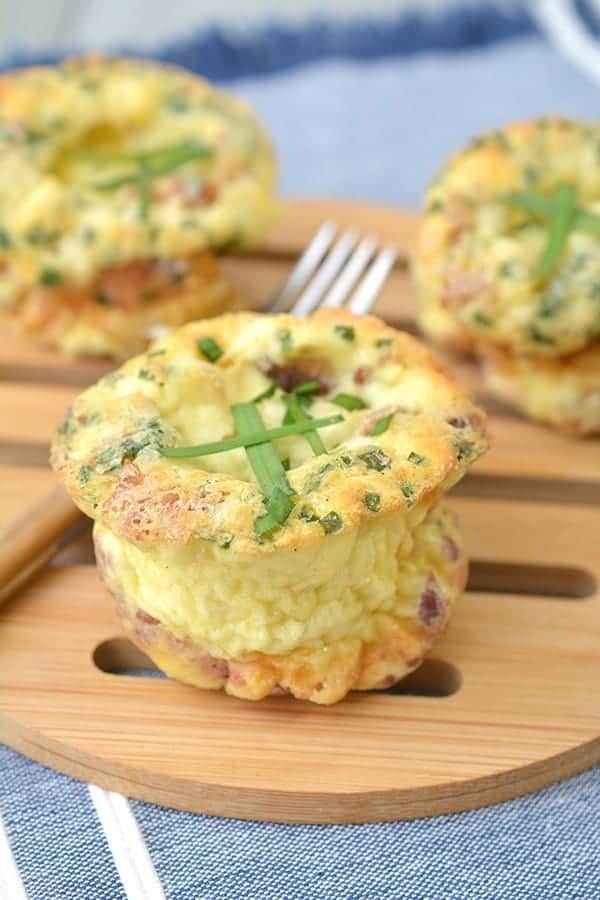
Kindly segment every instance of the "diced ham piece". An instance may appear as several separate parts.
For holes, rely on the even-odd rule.
[[[427,579],[425,586],[420,598],[418,610],[419,618],[423,624],[429,627],[435,625],[444,618],[446,606],[445,600],[438,583],[434,575],[430,574]]]

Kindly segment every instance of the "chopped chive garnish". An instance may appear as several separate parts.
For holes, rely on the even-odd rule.
[[[549,229],[546,247],[543,255],[534,270],[533,274],[539,276],[547,274],[554,266],[559,258],[571,230],[585,230],[600,233],[600,215],[580,209],[576,204],[576,188],[571,185],[562,185],[553,196],[546,196],[534,192],[522,193],[509,193],[502,198],[507,203],[518,206],[538,217],[549,219]]]
[[[12,246],[12,242],[8,233],[5,229],[0,229],[0,249],[10,249]]]
[[[87,484],[89,481],[94,471],[92,467],[88,465],[84,465],[79,468],[78,474],[78,480],[81,485]]]
[[[363,498],[363,502],[366,508],[373,512],[379,511],[381,507],[380,495],[376,493],[371,493],[367,492]]]
[[[318,521],[319,517],[311,510],[307,506],[303,506],[300,510],[298,517],[304,521],[311,523]]]
[[[473,450],[473,446],[464,442],[456,441],[454,445],[456,449],[457,453],[457,460],[461,461],[468,458],[472,455]]]
[[[492,325],[492,320],[487,316],[483,313],[479,311],[475,311],[472,316],[473,322],[481,327],[488,328]]]
[[[314,419],[282,426],[276,428],[259,430],[262,425],[258,425],[253,431],[248,430],[242,435],[216,442],[186,447],[163,447],[160,451],[163,456],[177,458],[191,458],[223,452],[242,447],[251,447],[262,444],[266,444],[270,441],[294,435],[305,434],[316,429],[336,424],[344,419],[340,414],[319,419]],[[237,406],[250,406],[254,404],[237,404]]]
[[[376,347],[381,348],[390,346],[394,343],[392,338],[380,338],[376,340],[375,345]]]
[[[281,329],[277,334],[278,339],[280,344],[281,353],[285,356],[291,352],[293,345],[293,339],[290,330],[286,329]]]
[[[148,352],[148,357],[152,357],[150,358],[161,356],[165,354],[167,349],[163,348],[162,349],[158,349],[153,351]]]
[[[542,217],[548,217],[552,215],[554,210],[554,202],[553,198],[544,196],[533,192],[525,193],[514,192],[504,195],[502,199],[507,203],[518,206],[527,211]]]
[[[137,185],[139,194],[139,203],[138,214],[141,219],[147,219],[150,205],[152,182],[156,178],[169,173],[192,161],[211,158],[214,154],[214,149],[195,140],[186,140],[179,143],[147,151],[131,153],[95,155],[96,161],[131,163],[134,167],[134,171],[92,185],[98,190],[114,190],[129,185]]]
[[[426,457],[419,454],[413,451],[411,451],[407,458],[409,462],[415,465],[421,465],[426,461]]]
[[[390,457],[378,448],[359,455],[359,458],[366,464],[367,468],[381,472],[390,467],[391,463]]]
[[[137,181],[139,198],[138,215],[139,219],[144,220],[148,218],[151,198],[151,192],[152,188],[150,171],[145,164],[140,163]]]
[[[343,525],[343,520],[336,512],[332,511],[319,519],[320,524],[326,534],[334,533],[340,530]]]
[[[389,414],[378,421],[370,432],[372,436],[376,436],[381,434],[387,431],[391,423],[394,414]]]
[[[41,270],[39,277],[39,282],[46,286],[55,286],[62,283],[63,277],[61,272],[53,268],[45,268]]]
[[[595,232],[600,232],[600,215],[595,213],[579,210],[576,214],[574,227],[583,230]]]
[[[278,387],[278,383],[273,382],[269,387],[254,398],[253,402],[258,403],[273,396]]]
[[[332,402],[344,408],[349,411],[353,411],[366,408],[366,405],[360,397],[342,392],[332,398]]]
[[[302,409],[298,397],[294,394],[284,395],[284,402],[286,406],[286,414],[284,420],[284,424],[314,421],[310,415]],[[326,447],[316,430],[305,433],[306,439],[310,446],[316,456],[327,453]]]
[[[311,473],[308,477],[303,487],[303,493],[309,493],[318,489],[327,474],[335,469],[334,464],[328,463],[316,472]]]
[[[266,505],[269,514],[279,523],[285,522],[289,516],[292,510],[294,505],[288,494],[283,491],[279,488],[275,488],[267,500]]]
[[[311,380],[303,383],[297,386],[293,389],[293,393],[299,396],[304,396],[311,395],[320,391],[322,387],[321,383],[316,380]]]
[[[268,440],[255,446],[244,443],[249,462],[266,499],[267,515],[256,519],[255,528],[257,534],[265,534],[284,523],[293,508],[293,504],[289,498],[295,493],[289,482],[274,446]],[[259,411],[253,402],[232,405],[232,414],[240,439],[246,442],[251,433],[264,427]]]
[[[214,363],[223,355],[223,351],[216,341],[211,337],[204,337],[197,340],[196,343],[198,349],[208,361]]]
[[[282,461],[282,465],[285,471],[289,471],[291,463],[290,462],[290,457],[285,457]]]
[[[280,523],[275,518],[269,514],[257,518],[254,523],[255,533],[259,536],[263,536],[280,527]]]
[[[26,238],[29,243],[33,245],[44,245],[56,240],[59,235],[58,231],[54,229],[48,229],[41,225],[35,225],[30,228],[26,234]]]
[[[531,339],[539,343],[545,344],[551,346],[555,345],[555,341],[552,337],[547,335],[542,331],[538,327],[534,322],[530,327],[529,332]]]
[[[412,485],[406,482],[401,485],[401,490],[404,496],[407,501],[408,505],[412,505],[414,501],[414,489]]]
[[[542,276],[548,273],[555,265],[563,250],[573,223],[576,210],[576,192],[574,187],[570,185],[564,185],[559,188],[556,197],[556,207],[549,226],[547,241],[543,255],[533,270],[533,275]]]
[[[143,368],[138,371],[138,378],[149,381],[155,381],[155,376],[148,370]]]
[[[350,342],[354,341],[355,337],[355,331],[352,326],[340,325],[335,325],[335,332],[344,340]]]

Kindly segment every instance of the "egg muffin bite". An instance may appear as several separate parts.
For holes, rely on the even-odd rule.
[[[523,356],[515,356],[505,351],[489,347],[482,348],[484,380],[495,395],[533,419],[548,424],[574,436],[600,434],[600,342],[597,342],[570,356],[547,360]]]
[[[425,212],[420,230],[414,269],[422,330],[435,341],[455,350],[472,352],[502,361],[502,396],[519,397],[517,405],[533,417],[561,426],[563,421],[577,421],[580,434],[598,430],[597,416],[589,414],[589,407],[600,404],[600,380],[577,356],[597,344],[600,334],[600,124],[545,118],[509,126],[481,137],[450,159],[427,192]],[[567,394],[578,400],[584,392],[586,408],[567,418],[558,410]],[[501,383],[498,363],[486,368],[496,374],[488,381],[493,390]],[[560,398],[539,395],[554,390],[562,377],[567,378]],[[572,387],[585,368],[581,391]],[[537,373],[535,382],[524,373]],[[506,390],[510,379],[515,390]]]
[[[214,254],[255,243],[273,218],[275,167],[270,141],[247,105],[187,72],[145,61],[92,56],[71,60],[59,66],[24,69],[0,77],[0,148],[3,164],[0,188],[0,309],[26,334],[65,353],[122,356],[142,350],[159,325],[173,326],[223,310],[234,298],[218,267]]]
[[[280,691],[319,703],[336,703],[350,690],[389,687],[417,666],[437,640],[466,581],[466,559],[457,525],[439,500],[486,448],[485,418],[419,342],[371,317],[356,317],[344,311],[323,311],[305,319],[237,313],[184,326],[80,395],[55,438],[51,460],[78,506],[95,520],[94,533],[99,570],[115,599],[125,633],[169,675],[203,688],[224,688],[229,694],[255,700]]]

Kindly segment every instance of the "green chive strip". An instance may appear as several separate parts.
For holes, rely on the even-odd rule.
[[[138,183],[140,175],[139,169],[145,168],[149,176],[153,178],[169,173],[183,165],[194,160],[210,158],[214,155],[214,149],[188,140],[177,144],[167,146],[151,151],[105,157],[106,161],[118,161],[129,162],[137,166],[139,170],[112,178],[102,182],[95,183],[94,187],[99,190],[113,190],[125,186]]]
[[[533,192],[528,193],[509,193],[502,198],[507,202],[519,206],[527,211],[544,218],[550,218],[554,216],[556,209],[556,202],[554,197],[548,197]],[[574,230],[589,230],[595,232],[600,231],[600,215],[577,208],[574,215],[573,226]]]
[[[270,386],[262,392],[255,397],[252,402],[256,404],[260,402],[273,396],[279,385],[275,382],[272,382]]]
[[[281,461],[273,445],[268,442],[253,446],[246,446],[246,452],[253,471],[266,499],[267,516],[275,522],[276,526],[270,525],[270,529],[285,522],[293,508],[290,498],[295,492],[289,483]],[[244,439],[248,434],[264,426],[259,412],[254,402],[234,404],[231,409],[238,434]],[[257,527],[262,528],[269,523],[263,522]],[[258,522],[266,517],[259,517]]]
[[[255,446],[246,446],[246,451],[251,467],[266,498],[267,514],[255,519],[255,531],[260,536],[268,533],[283,524],[289,516],[294,505],[290,498],[295,492],[289,483],[281,461],[272,443],[263,443]],[[232,413],[238,433],[242,437],[258,428],[264,427],[259,411],[253,402],[232,405]]]
[[[114,190],[127,185],[137,185],[139,193],[139,205],[138,212],[139,218],[143,220],[148,218],[151,196],[152,181],[156,178],[169,173],[194,160],[210,158],[214,155],[213,149],[193,141],[183,141],[183,142],[149,151],[129,154],[117,154],[111,159],[117,161],[130,162],[137,167],[134,172],[93,184],[96,190]]]
[[[582,210],[578,210],[575,216],[574,227],[576,229],[585,230],[595,232],[600,232],[600,215],[592,212],[587,212]]]
[[[164,447],[159,451],[163,456],[177,458],[189,458],[209,455],[243,447],[250,447],[293,435],[305,434],[320,428],[336,424],[343,420],[343,415],[336,415],[323,418],[290,424],[271,429],[259,430],[260,424],[251,432],[221,441],[186,447]],[[237,404],[237,406],[251,406],[254,404]]]
[[[273,516],[268,513],[267,514],[257,518],[254,522],[255,533],[260,537],[261,537],[279,528],[280,524]]]
[[[534,276],[542,276],[548,273],[554,266],[561,254],[568,237],[574,219],[576,208],[576,192],[574,187],[570,185],[564,185],[559,188],[556,197],[556,204],[555,213],[549,225],[547,243],[543,254],[533,271]]]
[[[370,433],[372,436],[376,436],[382,434],[387,431],[391,423],[393,417],[393,413],[384,417],[377,422],[373,428]]]
[[[509,203],[520,207],[528,212],[532,213],[541,217],[552,217],[555,210],[555,202],[553,198],[532,192],[527,193],[510,193],[503,196],[502,199]]]
[[[342,407],[349,411],[365,409],[367,405],[365,403],[361,398],[355,395],[345,393],[341,392],[331,399],[333,403]]]
[[[139,195],[138,218],[144,221],[148,217],[151,199],[152,179],[151,173],[145,164],[140,164],[139,176],[137,182]]]
[[[289,395],[284,395],[284,402],[286,406],[286,418],[290,423],[309,422],[314,421],[310,415],[303,410],[297,397],[294,393]],[[310,446],[316,456],[326,454],[327,450],[319,434],[316,431],[306,432],[306,439]]]
[[[320,382],[316,380],[312,380],[299,384],[293,389],[293,393],[299,396],[309,396],[321,390],[322,386]]]

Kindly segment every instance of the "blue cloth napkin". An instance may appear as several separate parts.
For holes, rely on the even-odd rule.
[[[358,826],[287,826],[211,818],[126,801],[57,774],[0,745],[0,900],[78,900],[246,898],[396,898],[404,900],[600,898],[600,770],[596,769],[531,796],[478,811],[425,820]],[[525,5],[469,3],[436,16],[403,15],[380,22],[314,23],[295,29],[272,28],[240,37],[205,31],[158,54],[228,83],[227,88],[246,97],[257,109],[273,135],[280,157],[283,193],[316,194],[416,206],[427,182],[445,157],[478,132],[510,120],[551,112],[598,119],[600,100],[597,86],[546,39]],[[590,10],[581,4],[576,9],[587,28],[591,25]]]

